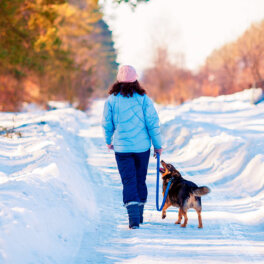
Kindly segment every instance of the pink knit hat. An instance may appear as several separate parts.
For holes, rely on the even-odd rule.
[[[124,65],[119,68],[117,76],[117,81],[120,82],[126,82],[131,83],[129,82],[134,82],[136,81],[138,77],[136,71],[132,66],[128,65]]]

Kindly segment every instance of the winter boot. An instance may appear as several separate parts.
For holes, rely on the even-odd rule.
[[[140,224],[143,224],[143,218],[144,204],[139,204],[139,208],[140,220]]]
[[[139,228],[140,215],[139,214],[139,208],[138,204],[131,204],[126,206],[128,214],[129,222],[129,228],[131,229],[135,229]]]

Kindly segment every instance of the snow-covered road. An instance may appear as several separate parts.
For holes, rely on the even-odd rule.
[[[199,185],[208,185],[213,192],[202,198],[203,206],[202,216],[204,228],[198,229],[197,215],[191,209],[188,214],[189,222],[186,229],[174,224],[177,217],[177,208],[169,208],[166,219],[161,220],[161,214],[155,210],[155,175],[156,160],[151,157],[147,181],[149,194],[145,212],[145,223],[137,230],[128,230],[126,211],[122,206],[122,188],[113,153],[106,150],[100,124],[103,105],[103,100],[95,101],[87,115],[72,109],[65,109],[46,112],[25,113],[16,115],[10,114],[0,114],[0,125],[7,126],[29,124],[17,130],[22,132],[22,138],[0,138],[0,263],[151,263],[263,263],[264,257],[264,103],[255,106],[250,104],[250,90],[243,93],[215,98],[200,98],[177,107],[173,106],[158,106],[162,127],[165,151],[162,158],[166,161],[174,164],[182,173],[185,178],[193,181]]]

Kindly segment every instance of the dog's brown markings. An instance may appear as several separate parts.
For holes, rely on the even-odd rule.
[[[196,209],[198,209],[198,204],[196,200],[195,201],[195,196],[191,194],[190,195],[190,196],[185,202],[183,206],[182,213],[182,214],[184,217],[184,223],[180,226],[182,227],[186,227],[188,220],[187,213],[188,209],[193,208],[197,211]]]
[[[190,197],[187,202],[186,207],[186,213],[189,208],[194,208],[196,211],[198,215],[198,228],[202,228],[203,227],[202,223],[202,219],[201,214],[202,209],[200,205],[193,194],[191,194]]]
[[[182,213],[181,213],[184,217],[184,223],[180,226],[182,227],[186,227],[188,220],[187,213],[188,209],[193,208],[195,209],[198,215],[198,228],[202,228],[203,227],[202,224],[201,211],[201,207],[193,194],[190,194],[190,197],[186,201],[183,207],[183,209],[180,208],[181,211],[182,209]]]
[[[165,167],[165,171],[162,175],[162,179],[163,178],[167,175],[169,174],[169,170],[166,168]]]

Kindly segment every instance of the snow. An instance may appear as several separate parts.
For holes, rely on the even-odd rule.
[[[100,124],[104,100],[95,100],[87,115],[68,106],[56,110],[46,111],[33,111],[15,114],[9,113],[0,113],[0,125],[6,127],[19,127],[22,137],[13,136],[11,139],[0,135],[0,263],[64,263],[236,263],[263,263],[264,257],[264,120],[264,103],[251,104],[251,90],[246,90],[237,94],[217,97],[202,97],[178,106],[167,106],[157,105],[160,118],[165,150],[162,159],[175,165],[185,177],[199,185],[205,185],[211,187],[211,193],[202,198],[203,208],[202,216],[204,228],[198,229],[197,215],[193,209],[188,211],[189,223],[185,229],[174,224],[177,217],[177,208],[168,208],[166,219],[161,220],[161,213],[155,209],[156,160],[151,157],[147,180],[149,195],[144,217],[145,223],[137,230],[128,230],[126,210],[122,205],[122,188],[113,153],[106,150]]]

